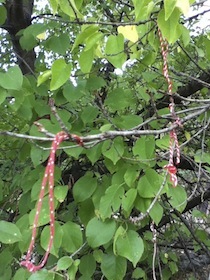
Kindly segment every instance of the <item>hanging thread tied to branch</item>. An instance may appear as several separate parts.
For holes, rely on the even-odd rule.
[[[172,81],[169,76],[168,65],[167,61],[168,49],[168,43],[163,37],[160,29],[158,27],[158,33],[160,41],[162,57],[163,57],[163,74],[167,82],[168,86],[168,93],[170,101],[169,108],[170,112],[175,123],[176,123],[181,126],[180,120],[179,119],[175,112],[175,104],[173,96],[172,87]],[[170,138],[169,147],[169,163],[165,166],[164,167],[167,171],[170,176],[170,180],[175,188],[177,185],[177,177],[176,172],[177,174],[177,169],[175,165],[174,164],[174,156],[175,158],[175,163],[177,166],[180,162],[180,149],[178,141],[177,134],[175,129],[174,129],[169,133]]]
[[[56,151],[61,143],[65,140],[69,140],[69,136],[66,132],[60,131],[62,132],[57,133],[51,147],[51,151],[45,171],[42,183],[38,201],[34,220],[33,225],[31,241],[27,252],[26,259],[19,264],[26,267],[30,272],[35,272],[39,270],[46,264],[50,251],[52,247],[55,233],[55,225],[54,202],[54,175],[55,157]],[[50,236],[48,246],[45,255],[39,265],[35,265],[32,261],[32,255],[34,247],[39,218],[47,184],[48,183],[49,210],[50,222]]]

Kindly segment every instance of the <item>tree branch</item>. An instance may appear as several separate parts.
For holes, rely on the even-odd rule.
[[[162,134],[167,133],[177,128],[179,128],[180,124],[175,122],[168,127],[162,129],[156,130],[140,130],[134,129],[118,131],[108,131],[103,133],[84,136],[79,137],[83,143],[90,143],[90,142],[99,140],[100,141],[104,141],[109,139],[113,139],[120,136],[125,137],[137,136],[148,135],[158,135]],[[48,134],[53,138],[44,137],[28,136],[30,135],[20,134],[16,133],[7,131],[0,131],[0,135],[10,136],[20,138],[42,141],[52,141],[56,135],[52,134]],[[188,121],[202,114],[207,111],[210,107],[210,103],[209,105],[204,106],[199,110],[195,111],[197,112],[192,113],[181,119],[180,118],[180,123],[183,124]]]
[[[199,195],[190,200],[187,204],[185,208],[182,213],[183,214],[191,210],[195,207],[199,205],[210,198],[210,189],[208,189],[203,193],[202,193]],[[166,225],[166,224],[170,223],[171,217],[171,214],[175,213],[176,210],[173,210],[170,214],[170,215],[165,215],[161,220],[158,226],[157,225],[157,229],[159,229]],[[138,232],[141,234],[143,234],[145,231],[150,229],[150,225],[146,225],[145,227],[141,228]]]
[[[177,92],[178,94],[179,95],[186,98],[192,95],[199,90],[200,90],[205,87],[210,87],[210,75],[209,71],[207,75],[207,73],[204,73],[199,76],[199,78],[195,78],[191,76],[187,75],[187,77],[190,81],[188,84],[182,87],[179,87]],[[161,99],[159,103],[157,103],[157,109],[161,109],[167,107],[170,102],[168,94]],[[180,104],[181,103],[181,99],[178,96],[174,95],[174,100],[176,104]],[[176,75],[183,76],[181,73],[176,72],[175,71]],[[184,75],[186,79],[186,74],[184,74]]]

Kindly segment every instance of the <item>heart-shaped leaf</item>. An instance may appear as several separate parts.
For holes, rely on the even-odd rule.
[[[134,43],[137,41],[138,41],[138,34],[136,28],[136,26],[134,25],[129,25],[125,26],[119,26],[117,30],[118,30],[118,33],[121,33],[124,37],[124,38],[129,40]]]
[[[5,73],[0,73],[0,86],[1,86],[6,89],[17,90],[18,90],[21,88],[23,81],[23,76],[21,71],[19,67],[18,66],[14,66],[14,67],[9,68],[7,72]]]

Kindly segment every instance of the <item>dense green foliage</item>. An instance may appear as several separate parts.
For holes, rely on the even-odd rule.
[[[195,23],[200,20],[198,15],[187,19],[189,5],[194,4],[194,10],[200,10],[195,1],[163,0],[106,0],[50,0],[41,10],[35,1],[32,24],[19,32],[20,47],[27,52],[35,48],[36,57],[34,70],[24,76],[16,63],[8,33],[1,31],[0,107],[0,131],[1,135],[0,180],[0,278],[7,280],[78,279],[82,280],[95,279],[119,280],[126,279],[152,279],[156,265],[157,279],[169,279],[179,271],[179,249],[186,249],[189,243],[193,251],[208,250],[210,245],[205,226],[193,223],[197,217],[202,218],[204,225],[207,220],[206,214],[196,207],[210,197],[207,189],[210,176],[209,105],[209,83],[210,39],[208,30],[197,30]],[[84,137],[84,147],[78,146],[76,142],[66,141],[57,153],[55,176],[55,190],[56,223],[54,245],[45,268],[33,275],[20,266],[19,262],[28,249],[36,205],[51,143],[49,137],[40,132],[34,122],[39,121],[49,133],[54,134],[62,130],[48,103],[49,97],[53,97],[58,114],[70,132]],[[163,61],[157,29],[158,25],[169,44],[168,66],[173,82],[173,91],[183,96],[175,98],[177,113],[184,125],[176,129],[181,149],[181,162],[178,168],[178,186],[174,189],[164,167],[168,163],[169,151],[169,130],[173,120],[168,109],[167,82],[162,73]],[[35,263],[39,262],[47,248],[49,236],[49,218],[48,199],[47,194],[44,199],[33,258]],[[0,3],[0,24],[4,24],[7,17],[6,8]],[[37,136],[40,140],[36,140],[26,136]],[[157,229],[157,239],[153,238]]]

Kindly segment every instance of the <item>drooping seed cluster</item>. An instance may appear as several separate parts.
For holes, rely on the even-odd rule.
[[[34,272],[42,268],[46,264],[50,251],[52,247],[55,233],[55,225],[54,202],[54,175],[55,157],[56,151],[62,141],[69,139],[69,135],[62,131],[56,135],[51,147],[51,151],[45,171],[42,183],[38,201],[34,220],[33,225],[31,241],[27,252],[26,259],[20,263],[21,265],[26,267],[30,272]],[[48,182],[48,192],[49,204],[50,226],[50,237],[47,249],[45,255],[39,265],[33,264],[31,258],[35,242],[36,235],[38,224],[39,218],[46,189],[46,188]]]
[[[168,86],[168,93],[170,100],[169,109],[173,119],[176,124],[181,125],[180,121],[178,117],[175,112],[175,104],[172,91],[172,81],[169,76],[168,65],[167,61],[168,49],[168,43],[163,37],[160,29],[158,27],[158,32],[160,40],[162,57],[163,57],[163,74],[166,79]],[[177,166],[180,162],[180,149],[177,136],[176,131],[174,128],[170,133],[169,154],[169,163],[165,166],[164,167],[170,175],[170,179],[174,187],[178,186],[177,185],[177,175],[176,177],[177,169],[175,165],[174,166],[174,155],[176,159],[175,163]]]

